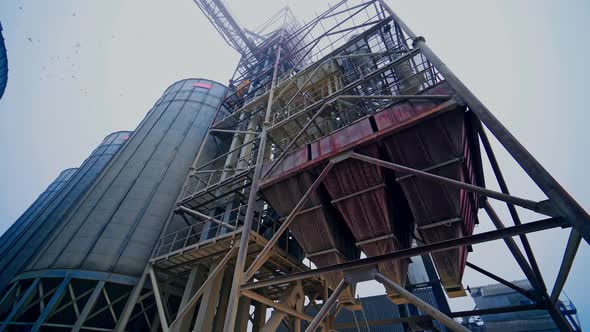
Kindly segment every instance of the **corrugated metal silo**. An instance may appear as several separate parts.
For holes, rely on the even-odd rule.
[[[202,79],[187,79],[172,84],[148,113],[123,147],[41,246],[26,268],[14,278],[1,298],[7,299],[5,304],[0,303],[0,328],[34,323],[31,331],[56,326],[74,331],[87,330],[113,330],[121,317],[125,302],[144,270],[163,227],[173,207],[192,163],[214,117],[219,110],[226,88],[219,83]],[[142,296],[140,313],[130,317],[126,331],[144,331],[153,325],[148,318],[154,316],[155,305],[148,296]],[[25,305],[47,296],[45,307]],[[49,296],[43,295],[48,288],[56,291]],[[212,155],[211,151],[204,150],[204,156]]]
[[[21,217],[15,223],[0,240],[0,288],[3,288],[10,279],[23,269],[32,257],[56,227],[98,176],[123,144],[127,141],[131,132],[126,131],[109,134],[83,163],[78,169],[69,169],[62,172],[58,178]],[[44,199],[42,203],[36,204],[40,199]]]
[[[130,276],[139,276],[143,271],[168,215],[173,206],[191,164],[215,114],[225,91],[225,86],[212,81],[199,79],[188,79],[176,83],[169,87],[139,126],[118,156],[89,191],[84,199],[39,254],[29,269],[78,269],[107,272],[113,272]]]
[[[4,253],[5,249],[11,246],[14,242],[44,210],[72,177],[78,169],[76,168],[70,168],[61,172],[58,176],[38,197],[12,225],[4,232],[0,238],[0,253]]]

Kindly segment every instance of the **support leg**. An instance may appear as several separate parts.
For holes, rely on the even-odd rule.
[[[162,328],[163,332],[169,332],[169,328],[164,308],[164,304],[161,297],[161,293],[155,272],[152,266],[148,266],[150,278],[152,285],[156,302],[157,311],[160,318],[160,324]]]
[[[246,297],[241,297],[239,303],[237,315],[236,320],[235,332],[247,332],[249,318],[249,314],[251,302],[251,299]]]
[[[65,294],[66,288],[70,282],[72,278],[66,277],[60,284],[48,303],[44,308],[37,320],[33,326],[30,331],[32,332],[36,332],[40,331],[42,326],[45,322],[45,321],[53,311],[60,302]]]
[[[321,309],[318,313],[314,318],[308,327],[304,332],[315,332],[320,324],[328,314],[332,308],[337,302],[338,299],[344,290],[349,286],[349,282],[347,280],[343,279],[336,288],[332,294],[328,299],[323,305]]]
[[[131,316],[131,315],[147,279],[148,271],[147,266],[146,269],[139,280],[137,284],[134,288],[128,299],[121,315],[115,327],[114,332],[124,332],[127,324]]]
[[[4,323],[0,327],[0,332],[7,330],[9,322],[17,318],[21,314],[23,309],[27,307],[28,303],[30,302],[34,295],[38,284],[40,281],[39,277],[33,281],[33,282],[28,288],[12,309],[10,313],[5,319]]]
[[[233,274],[233,268],[227,268],[224,273],[220,295],[219,300],[217,311],[214,324],[214,332],[223,332],[223,326],[225,315],[226,315],[230,292],[232,284]],[[254,331],[258,331],[255,328]]]
[[[201,300],[201,304],[198,311],[193,331],[196,332],[211,332],[213,329],[213,323],[220,293],[223,276],[224,274],[220,273],[215,276],[203,294]]]
[[[300,285],[298,284],[293,284],[287,289],[280,299],[279,303],[286,306],[290,308],[296,303],[298,294],[301,292]],[[261,330],[261,332],[275,332],[280,325],[282,321],[286,316],[286,313],[278,310],[274,310],[269,319]]]
[[[92,310],[105,285],[105,281],[99,281],[92,292],[82,311],[75,324],[71,332],[79,332],[81,328],[89,314]]]
[[[204,266],[200,265],[196,265],[192,267],[182,296],[181,303],[179,308],[183,308],[187,305],[191,298],[206,278],[206,271]],[[186,332],[190,331],[190,327],[192,322],[195,307],[191,307],[188,312],[184,317],[179,320],[177,328],[176,326],[170,329],[173,332]]]
[[[261,331],[264,325],[266,320],[266,316],[267,306],[264,304],[257,302],[255,302],[254,307],[255,307],[254,314],[253,331]]]
[[[427,314],[440,322],[449,328],[453,331],[462,332],[469,332],[469,330],[449,317],[405,289],[378,272],[374,273],[375,280],[381,283],[385,286],[390,288],[394,290],[399,294],[417,307],[423,312]]]

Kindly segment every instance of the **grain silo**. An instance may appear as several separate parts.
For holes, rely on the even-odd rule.
[[[68,182],[76,172],[78,168],[69,168],[61,172],[58,176],[38,197],[12,225],[4,232],[0,238],[0,253],[4,253],[5,250],[12,245],[17,238],[22,235],[34,220],[42,213]]]
[[[13,225],[0,240],[0,289],[4,287],[14,276],[22,270],[48,237],[75,205],[117,152],[130,136],[131,132],[127,131],[120,131],[108,135],[82,164],[79,168],[64,170],[58,178]]]
[[[79,202],[45,243],[23,273],[16,278],[6,295],[13,298],[15,304],[10,312],[5,312],[0,320],[15,322],[35,322],[33,330],[58,325],[75,331],[81,329],[110,329],[114,328],[130,289],[142,274],[164,224],[173,206],[195,156],[213,118],[220,109],[220,102],[225,92],[225,86],[212,81],[200,79],[187,79],[175,83],[169,87],[143,120],[125,145]],[[28,302],[40,294],[37,289],[39,285],[56,288],[53,306],[47,304],[44,309],[19,307],[19,301]],[[24,290],[24,294],[19,297],[11,295],[11,290],[18,287]],[[80,315],[67,314],[67,310],[81,310]],[[148,312],[153,305],[146,304]],[[143,326],[136,329],[142,330],[147,327]]]

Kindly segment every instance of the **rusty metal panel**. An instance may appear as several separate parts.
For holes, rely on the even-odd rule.
[[[470,148],[467,144],[464,125],[465,114],[461,107],[447,113],[419,124],[384,140],[384,144],[389,158],[394,162],[405,166],[428,171],[432,173],[457,180],[474,184],[476,183],[471,159]],[[450,188],[428,180],[402,175],[397,179],[403,188],[422,236],[427,244],[472,234],[476,218],[477,207],[473,195],[458,189]],[[433,259],[446,289],[460,288],[467,255],[465,247],[434,254]]]
[[[408,211],[403,211],[407,204],[395,204],[392,195],[404,196],[400,188],[387,188],[393,186],[400,187],[394,182],[386,186],[384,170],[377,166],[354,159],[350,159],[337,164],[324,180],[325,187],[332,198],[332,202],[342,215],[353,234],[359,248],[369,257],[381,255],[409,247],[412,227],[412,219]],[[379,269],[398,284],[405,284],[409,261],[405,260],[400,260],[395,262],[380,264]],[[374,144],[359,150],[360,153],[374,157],[379,157],[378,145]],[[393,299],[398,296],[392,292],[388,292]]]
[[[344,150],[354,145],[358,144],[358,141],[374,133],[369,119],[366,118],[351,125],[333,133],[315,142],[310,145],[311,151],[311,160],[316,159],[326,155],[333,155],[333,154]]]
[[[309,159],[308,146],[306,146],[296,150],[285,156],[275,169],[268,175],[271,177],[279,177],[290,171],[295,169],[306,163]],[[269,163],[265,165],[264,164],[262,173],[265,174],[270,167],[272,163]]]
[[[289,229],[306,253],[311,261],[318,267],[322,267],[345,262],[352,259],[360,258],[360,252],[354,245],[354,239],[342,218],[336,209],[330,205],[321,188],[309,196],[302,209],[293,221]],[[281,217],[286,218],[294,208],[314,181],[317,174],[310,172],[303,172],[263,189],[263,194],[268,201]],[[343,277],[343,273],[336,272],[325,275],[331,288],[335,288]],[[342,295],[341,300],[350,301],[354,300],[354,290],[349,289]]]

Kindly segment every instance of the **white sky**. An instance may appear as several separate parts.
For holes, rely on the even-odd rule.
[[[65,0],[59,1],[3,0],[0,4],[0,15],[8,50],[10,72],[7,90],[0,105],[0,231],[6,229],[34,200],[63,169],[78,166],[107,134],[114,131],[133,129],[169,84],[181,78],[204,77],[226,83],[237,62],[237,54],[225,44],[191,0],[101,0]],[[590,50],[590,2],[579,0],[560,1],[524,0],[472,1],[468,0],[432,1],[390,0],[390,4],[416,33],[424,35],[431,47],[584,207],[590,208],[590,192],[586,170],[589,161],[587,132],[586,81],[590,75],[586,58]],[[568,232],[558,230],[530,236],[547,282],[551,285],[556,275]],[[585,278],[590,273],[588,245],[583,242],[565,290],[577,306],[584,326],[589,328],[590,304]],[[510,280],[523,278],[501,241],[490,245],[477,245],[469,260]],[[227,3],[244,27],[256,27],[286,3],[278,0],[234,0]],[[506,153],[497,151],[513,194],[539,200],[544,198]],[[311,0],[292,0],[288,2],[297,16],[305,19],[327,7],[325,2]],[[493,282],[468,270],[463,284],[474,286]],[[373,285],[362,285],[359,289],[361,297],[382,291]],[[452,302],[456,309],[470,309],[473,304],[465,300]],[[478,232],[491,229],[489,221],[482,217]],[[537,217],[523,212],[523,219],[529,221]],[[503,206],[497,205],[503,217],[508,216]],[[488,176],[488,186],[497,188]]]

